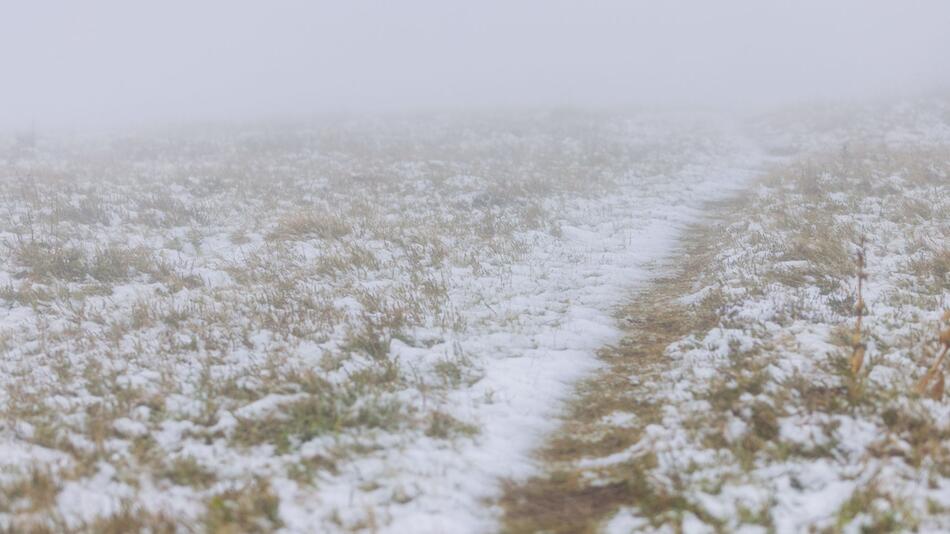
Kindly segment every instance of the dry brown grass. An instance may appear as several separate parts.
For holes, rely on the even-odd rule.
[[[863,295],[863,285],[868,276],[865,270],[866,255],[865,242],[863,237],[860,242],[856,259],[857,271],[856,273],[857,285],[854,311],[856,316],[854,328],[851,341],[852,351],[850,359],[851,374],[856,377],[862,369],[864,363],[866,350],[866,345],[863,341],[862,321],[867,309]]]
[[[942,400],[944,395],[945,380],[943,369],[943,364],[944,360],[950,351],[950,310],[947,310],[943,315],[942,319],[943,325],[938,333],[939,353],[933,361],[927,372],[918,382],[915,389],[917,393],[921,395],[925,394],[929,397],[935,400]]]
[[[318,213],[310,211],[303,211],[284,216],[278,222],[276,227],[269,236],[274,239],[304,239],[314,237],[328,240],[339,239],[344,237],[351,232],[351,225],[342,215],[329,213]]]
[[[210,534],[240,534],[254,532],[268,532],[280,528],[283,524],[278,515],[279,500],[266,480],[258,479],[239,487],[217,494],[209,501],[203,529]]]
[[[13,482],[0,486],[0,511],[10,512],[15,509],[21,512],[33,513],[45,511],[54,503],[60,489],[60,483],[56,474],[47,468],[32,466],[27,470],[26,474]]]

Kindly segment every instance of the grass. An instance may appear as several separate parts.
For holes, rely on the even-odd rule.
[[[24,475],[0,487],[0,493],[3,497],[0,501],[0,510],[7,512],[16,511],[29,514],[44,511],[53,505],[60,488],[60,484],[52,471],[40,466],[31,466]]]
[[[425,431],[425,435],[432,438],[445,439],[458,435],[475,436],[479,430],[477,426],[467,423],[461,421],[447,413],[439,411],[435,411],[430,415],[428,426]]]
[[[278,515],[279,500],[265,480],[259,479],[240,487],[213,496],[208,503],[203,526],[207,532],[217,534],[234,534],[248,532],[265,532],[280,528],[283,524]]]
[[[479,444],[481,428],[456,408],[478,389],[484,363],[504,354],[472,352],[483,335],[555,324],[558,314],[503,300],[557,276],[546,258],[571,239],[568,229],[642,206],[617,199],[642,200],[694,181],[694,169],[736,150],[714,130],[694,123],[658,128],[629,117],[560,112],[548,115],[397,119],[368,124],[318,123],[228,130],[168,131],[59,146],[42,144],[25,159],[0,145],[0,414],[3,446],[35,461],[37,470],[3,479],[0,524],[15,531],[170,531],[195,528],[223,532],[268,531],[281,526],[282,500],[323,504],[326,488],[352,487],[355,505],[313,504],[314,524],[352,530],[384,528],[389,508],[428,499],[426,485],[391,488],[390,479],[406,475],[402,450],[464,451]],[[726,531],[734,525],[711,514],[691,490],[697,487],[725,488],[769,461],[840,457],[842,418],[863,416],[902,441],[867,448],[874,458],[901,458],[911,465],[945,467],[941,418],[903,401],[936,356],[934,314],[947,287],[943,196],[945,153],[938,149],[859,151],[847,157],[815,157],[762,182],[772,196],[750,213],[743,204],[726,208],[749,218],[695,234],[676,270],[619,316],[638,335],[602,352],[609,370],[581,383],[560,431],[538,454],[552,469],[528,485],[511,484],[505,503],[512,530],[592,528],[621,508],[635,507],[657,528],[696,517]],[[745,333],[760,340],[753,348],[704,334],[749,326],[738,304],[748,299],[776,312],[769,320],[784,330],[807,324],[848,324],[853,318],[853,244],[859,232],[845,217],[857,209],[883,219],[915,249],[885,268],[905,276],[884,309],[916,310],[899,337],[871,313],[864,327],[866,388],[846,398],[847,357],[821,359],[819,372],[804,367],[775,380],[779,352],[805,351],[795,338],[769,339],[762,324]],[[616,466],[578,467],[577,463],[628,452],[660,428],[683,424],[688,439],[736,470],[719,476],[700,462],[669,471],[669,451],[654,448],[623,458]],[[105,477],[124,495],[112,513],[83,523],[73,518],[61,488]],[[692,350],[721,352],[716,381],[696,382],[669,361]],[[790,443],[781,431],[797,410],[818,415],[823,443]],[[695,382],[688,399],[714,410],[671,422],[666,392]],[[735,516],[750,524],[778,524],[767,501],[737,503]],[[154,485],[175,499],[174,513],[148,507],[146,489]],[[880,236],[870,235],[868,268],[882,268]],[[507,402],[505,392],[479,391],[478,403]],[[876,373],[893,371],[893,388],[876,387]],[[609,424],[614,414],[636,413],[630,425]],[[887,201],[864,207],[856,189]],[[704,297],[688,305],[677,300],[701,289]],[[614,261],[592,253],[574,264]],[[887,182],[900,174],[904,187]],[[844,203],[825,201],[844,193]]]
[[[344,217],[338,214],[326,214],[310,212],[299,212],[282,217],[277,223],[277,228],[268,236],[273,239],[292,240],[304,240],[308,238],[317,238],[325,240],[342,239],[352,231],[350,225]]]
[[[171,131],[88,141],[78,158],[69,143],[44,145],[28,154],[0,153],[0,313],[15,322],[0,326],[0,418],[18,429],[3,443],[31,456],[34,446],[50,450],[82,482],[108,466],[132,494],[123,510],[94,528],[135,530],[138,513],[159,530],[200,520],[198,512],[169,516],[144,508],[138,498],[145,480],[206,502],[224,485],[273,476],[262,464],[293,478],[298,499],[315,499],[327,477],[352,477],[355,463],[386,450],[380,443],[407,440],[449,447],[476,440],[481,428],[458,415],[446,399],[480,381],[479,354],[466,354],[461,343],[471,328],[499,331],[507,320],[472,313],[478,290],[509,285],[512,271],[536,245],[559,238],[563,208],[601,200],[621,182],[675,170],[700,146],[711,154],[728,148],[709,141],[709,131],[684,126],[668,133],[676,142],[633,138],[642,128],[617,118],[565,113],[539,117],[427,118],[418,123],[368,124],[354,130],[337,123],[286,125],[278,130]],[[274,410],[244,410],[274,398],[291,399]],[[49,528],[89,530],[94,526],[58,523]],[[50,496],[56,496],[63,475],[55,469]],[[227,454],[207,456],[204,447],[221,447]],[[396,347],[425,357],[396,357]],[[43,505],[56,511],[69,507],[54,500]],[[18,522],[21,514],[13,510],[0,520]],[[235,511],[235,530],[249,528]]]
[[[507,487],[502,501],[507,532],[596,532],[622,510],[646,522],[644,529],[685,529],[687,521],[699,521],[715,532],[756,525],[771,530],[806,528],[832,532],[848,531],[889,532],[944,526],[948,516],[926,498],[908,498],[924,476],[936,493],[950,468],[944,405],[922,403],[913,389],[935,401],[942,400],[942,368],[950,332],[931,306],[950,306],[930,263],[942,261],[938,247],[917,248],[917,259],[897,245],[908,235],[945,233],[947,200],[947,154],[933,155],[931,172],[921,173],[918,152],[853,151],[778,168],[752,195],[720,210],[721,223],[693,231],[676,266],[676,278],[660,278],[624,312],[630,334],[619,346],[602,354],[606,369],[580,385],[559,429],[537,453],[545,466],[543,475]],[[803,522],[795,513],[796,499],[833,482],[853,485],[831,514]],[[905,178],[904,187],[885,187],[893,175]],[[810,486],[803,483],[797,473],[810,473]],[[919,377],[922,360],[931,369]]]
[[[214,472],[201,465],[195,458],[188,456],[172,459],[163,471],[156,474],[160,477],[166,479],[172,483],[181,486],[206,487],[215,482],[217,478]]]
[[[328,391],[321,394],[313,395],[282,405],[279,411],[269,416],[240,419],[234,433],[234,443],[243,446],[252,446],[267,443],[274,445],[279,452],[286,452],[293,446],[326,434],[337,434],[348,429],[392,429],[400,424],[402,407],[397,401],[378,398],[366,398],[353,391],[342,393]]]
[[[865,257],[866,255],[864,238],[861,239],[856,259],[857,269],[856,277],[857,281],[857,286],[854,311],[856,317],[854,329],[851,342],[852,348],[852,353],[850,359],[851,374],[856,378],[862,369],[864,362],[867,347],[862,338],[862,321],[867,309],[863,296],[862,290],[864,282],[868,276],[865,270]]]
[[[918,382],[915,389],[918,394],[926,394],[931,398],[935,400],[942,400],[944,393],[944,383],[943,362],[950,350],[950,309],[943,314],[942,321],[943,325],[939,328],[938,341],[939,353],[934,359],[932,364]]]

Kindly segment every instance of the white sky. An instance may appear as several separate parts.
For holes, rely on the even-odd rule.
[[[390,1],[200,1],[88,0],[82,1],[0,0],[0,127],[101,125],[135,122],[235,118],[294,113],[533,106],[698,105],[758,106],[814,98],[848,98],[931,88],[950,83],[950,0],[572,1],[552,0]]]

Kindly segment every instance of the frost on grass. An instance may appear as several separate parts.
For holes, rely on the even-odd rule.
[[[0,527],[15,530],[159,530],[194,525],[212,531],[408,528],[431,530],[489,528],[493,515],[480,507],[495,489],[494,477],[525,470],[522,453],[547,426],[544,415],[570,380],[593,365],[592,350],[614,334],[608,309],[645,263],[665,250],[678,225],[694,216],[693,207],[747,177],[746,146],[725,130],[695,121],[558,114],[510,118],[424,118],[311,125],[248,125],[242,128],[168,131],[85,140],[43,140],[35,151],[0,145]]]
[[[949,326],[942,317],[950,307],[950,276],[946,264],[950,227],[950,137],[928,128],[912,139],[887,133],[903,129],[890,125],[868,136],[859,117],[853,130],[830,151],[807,153],[763,179],[741,202],[729,205],[720,228],[696,232],[685,259],[670,268],[676,275],[630,307],[631,337],[602,356],[610,369],[581,384],[579,398],[570,405],[563,427],[541,451],[549,472],[523,485],[512,485],[505,499],[509,531],[579,531],[599,525],[609,532],[654,531],[869,531],[944,531],[950,528],[950,406],[940,391],[918,396],[915,386],[940,349],[939,334]],[[863,241],[868,273],[862,291],[866,309],[859,341],[867,350],[859,372],[852,371],[858,267],[855,260]]]

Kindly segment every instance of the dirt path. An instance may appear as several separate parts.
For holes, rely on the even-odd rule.
[[[623,309],[621,316],[627,323],[630,332],[618,346],[603,349],[600,356],[607,365],[602,371],[579,384],[575,399],[568,407],[561,427],[538,453],[539,459],[547,466],[544,474],[520,484],[509,484],[501,501],[505,511],[504,531],[510,533],[533,532],[594,532],[600,524],[622,506],[634,504],[660,512],[680,504],[661,494],[655,494],[641,478],[654,460],[649,453],[622,463],[623,477],[613,476],[619,464],[598,465],[598,460],[622,453],[643,438],[646,426],[660,422],[663,406],[643,400],[656,398],[656,388],[665,385],[659,378],[673,363],[663,352],[669,344],[691,332],[708,329],[716,323],[715,310],[708,307],[682,305],[678,299],[690,293],[699,270],[710,262],[716,251],[714,236],[718,221],[738,205],[738,199],[712,206],[713,216],[703,225],[689,228],[683,240],[681,253],[669,262],[671,276],[658,279]],[[594,481],[613,480],[605,483]]]
[[[747,527],[776,532],[943,532],[950,529],[950,407],[945,400],[945,366],[939,355],[950,351],[950,181],[950,152],[910,148],[816,155],[773,170],[742,199],[714,207],[708,224],[688,231],[680,255],[663,268],[671,276],[659,279],[621,312],[630,330],[620,345],[602,350],[603,370],[580,384],[560,427],[537,453],[545,471],[534,479],[509,485],[503,498],[504,532],[733,532]]]

